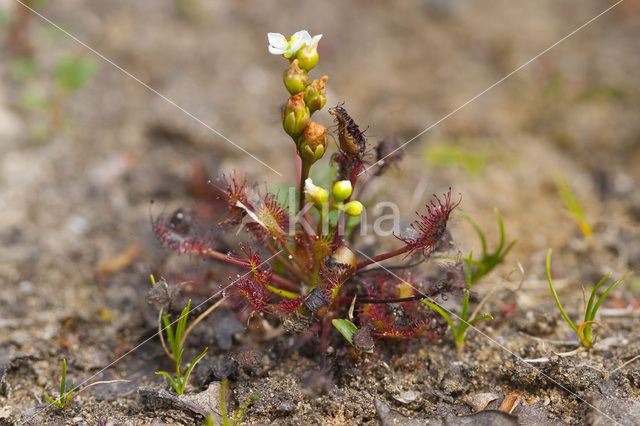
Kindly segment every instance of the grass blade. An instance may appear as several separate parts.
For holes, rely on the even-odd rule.
[[[549,285],[557,305],[560,310],[562,315],[571,328],[578,334],[578,328],[568,316],[566,312],[562,306],[552,282],[551,274],[550,269],[550,262],[552,250],[549,249],[546,260],[546,273]]]
[[[482,320],[489,319],[493,320],[494,318],[492,315],[488,314],[484,315],[481,315],[469,321],[469,324],[472,325],[476,324],[477,322]]]
[[[594,300],[597,292],[600,287],[606,280],[611,274],[607,274],[598,282],[592,291],[585,311],[585,315],[584,320],[587,321],[593,320],[593,317],[591,315]]]
[[[184,375],[183,383],[186,384],[190,375],[192,370],[195,366],[205,355],[207,352],[208,348],[209,347],[205,348],[203,352],[194,359],[186,371]],[[183,387],[184,389],[184,384]]]
[[[591,316],[590,321],[593,321],[597,312],[599,308],[606,298],[611,291],[631,274],[631,272],[629,272],[613,283],[599,298],[596,304],[593,308],[591,312]]]

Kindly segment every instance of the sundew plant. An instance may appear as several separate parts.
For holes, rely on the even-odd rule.
[[[269,52],[283,57],[287,64],[282,77],[288,95],[282,111],[282,127],[295,147],[298,178],[287,197],[251,185],[241,173],[235,172],[221,177],[214,185],[225,206],[226,216],[214,233],[200,233],[183,208],[171,215],[162,215],[153,221],[153,229],[164,246],[179,253],[212,258],[240,267],[243,271],[230,278],[229,299],[241,299],[250,315],[262,315],[280,323],[287,331],[321,333],[323,350],[328,346],[328,332],[333,326],[357,349],[371,353],[378,338],[440,338],[448,325],[433,309],[420,301],[427,298],[432,302],[439,294],[465,291],[465,275],[463,261],[440,260],[436,265],[437,274],[421,275],[413,267],[435,258],[434,253],[450,246],[447,222],[460,201],[453,199],[451,189],[427,202],[415,221],[404,230],[396,229],[393,236],[398,248],[369,256],[358,250],[353,238],[364,211],[363,203],[357,199],[368,182],[381,176],[402,159],[397,142],[388,137],[373,147],[364,132],[347,111],[344,102],[326,110],[336,123],[334,135],[312,118],[325,108],[328,76],[311,79],[310,74],[318,62],[318,44],[323,35],[312,36],[306,31],[299,31],[289,38],[277,33],[268,33]],[[227,253],[214,236],[216,232],[236,233],[240,228],[246,236],[235,253]],[[330,162],[335,171],[335,179],[325,182],[311,181],[310,170],[322,160]],[[379,263],[396,258],[394,265]]]

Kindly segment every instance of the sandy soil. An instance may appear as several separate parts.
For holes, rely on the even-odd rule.
[[[198,208],[203,202],[193,188],[194,174],[202,164],[212,175],[236,169],[245,171],[250,180],[282,186],[295,180],[292,149],[279,124],[279,109],[286,96],[281,81],[283,59],[267,54],[267,31],[324,33],[316,75],[329,74],[329,106],[341,101],[374,143],[388,135],[406,142],[604,10],[609,3],[582,0],[525,2],[460,0],[279,2],[178,0],[161,2],[43,2],[36,10],[114,62],[106,62],[35,15],[27,14],[26,46],[12,40],[11,29],[21,7],[10,0],[0,2],[0,287],[0,424],[198,424],[204,418],[184,403],[157,393],[168,386],[154,371],[171,368],[154,333],[158,313],[146,303],[150,272],[174,281],[207,275],[210,283],[226,284],[232,271],[220,264],[171,254],[155,241],[149,217],[181,207]],[[507,238],[519,241],[503,263],[474,287],[478,300],[492,291],[484,309],[497,317],[469,334],[466,352],[455,354],[449,331],[441,341],[377,341],[375,353],[359,360],[336,332],[331,338],[332,351],[323,364],[316,339],[302,344],[297,334],[265,339],[223,309],[196,329],[187,351],[190,358],[207,345],[209,352],[195,373],[188,393],[202,392],[228,357],[246,349],[260,351],[260,363],[231,376],[231,409],[254,397],[243,418],[247,424],[457,424],[466,421],[476,424],[636,424],[640,423],[640,361],[632,361],[639,353],[640,280],[634,275],[612,293],[601,311],[596,349],[559,357],[579,346],[556,307],[544,277],[546,249],[554,249],[553,270],[559,294],[571,316],[577,319],[583,308],[580,286],[597,282],[602,275],[640,271],[640,168],[639,1],[627,0],[408,144],[403,164],[367,189],[374,199],[398,202],[408,223],[433,193],[451,188],[462,195],[461,209],[487,230],[490,248],[498,241],[493,207],[503,214]],[[55,82],[55,63],[67,54],[94,59],[99,71],[85,86],[59,103]],[[57,394],[62,358],[68,361],[70,378],[77,382],[124,379],[130,382],[95,386],[75,397],[64,411],[47,406],[43,393]],[[593,227],[593,238],[586,238],[563,204],[555,182],[564,177]],[[460,253],[481,248],[471,226],[456,216],[449,226]],[[15,77],[24,46],[29,47],[37,73],[26,81]],[[182,295],[202,302],[219,287],[195,282]],[[357,242],[362,250],[395,246],[397,240],[366,238]],[[28,96],[49,99],[49,107],[35,107],[23,100]],[[329,127],[332,118],[323,111],[317,119]],[[147,89],[131,74],[165,97]],[[201,123],[223,134],[232,144]]]

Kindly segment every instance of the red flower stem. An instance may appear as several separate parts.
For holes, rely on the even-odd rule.
[[[356,270],[359,270],[371,264],[389,259],[400,255],[405,253],[411,249],[407,246],[405,246],[396,250],[378,255],[371,258],[369,258],[358,263]]]

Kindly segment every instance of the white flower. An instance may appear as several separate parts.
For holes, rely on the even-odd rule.
[[[311,178],[307,178],[305,181],[305,189],[306,197],[307,201],[312,202],[317,205],[321,205],[327,202],[329,197],[328,192],[324,188],[314,185]]]
[[[298,59],[299,63],[298,62],[299,67],[308,71],[315,67],[318,62],[319,58],[317,50],[318,42],[322,37],[322,33],[306,40],[304,45],[296,54],[296,58]]]
[[[322,34],[318,34],[318,35],[313,36],[313,38],[309,37],[309,39],[305,41],[304,49],[306,50],[306,54],[312,54],[313,52],[317,50],[317,46],[323,35]]]
[[[292,35],[289,41],[284,35],[277,33],[268,33],[269,48],[268,48],[270,53],[278,55],[285,55],[285,57],[291,57],[306,44],[312,42],[312,39],[309,33],[305,30],[301,30]]]

